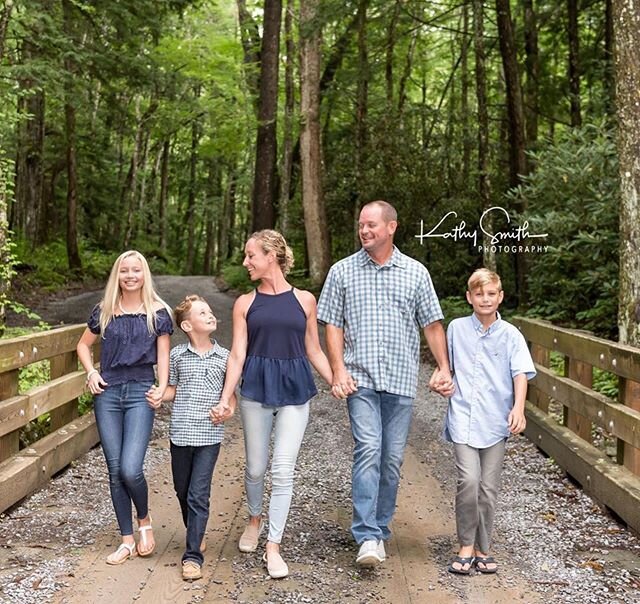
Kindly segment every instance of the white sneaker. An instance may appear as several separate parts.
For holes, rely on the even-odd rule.
[[[360,547],[356,560],[356,564],[363,567],[374,567],[384,559],[379,556],[379,548],[377,540],[371,539],[363,542]]]
[[[381,561],[385,561],[386,557],[385,545],[383,540],[379,540],[377,544],[377,553]]]

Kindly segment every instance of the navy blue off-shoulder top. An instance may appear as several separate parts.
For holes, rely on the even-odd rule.
[[[150,334],[147,327],[147,318],[145,313],[115,315],[106,328],[104,336],[101,341],[100,368],[100,375],[108,385],[115,385],[130,382],[153,382],[155,378],[153,367],[157,361],[157,350],[156,343],[158,335],[173,334],[173,325],[172,320],[167,310],[163,308],[156,313],[156,334]],[[100,335],[100,307],[96,304],[87,322],[89,330],[96,335]]]

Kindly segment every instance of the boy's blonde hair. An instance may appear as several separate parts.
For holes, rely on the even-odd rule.
[[[152,278],[148,263],[143,255],[135,250],[130,250],[121,254],[115,261],[110,273],[105,289],[103,298],[100,304],[100,328],[104,338],[106,328],[113,318],[121,295],[119,280],[119,273],[121,264],[126,258],[134,257],[141,262],[143,277],[143,284],[141,295],[148,329],[150,334],[154,334],[157,312],[154,308],[155,303],[159,303],[168,311],[170,318],[172,314],[171,308],[160,298],[153,285]]]
[[[191,294],[186,296],[174,309],[176,323],[182,330],[182,322],[189,319],[190,314],[192,306],[194,301],[207,302],[204,298],[200,296],[195,294]]]
[[[275,253],[276,259],[285,277],[289,273],[294,264],[294,259],[293,252],[287,244],[283,235],[278,231],[270,229],[263,229],[252,234],[248,239],[253,239],[260,244],[264,253],[267,254],[272,251]]]
[[[471,292],[476,289],[483,287],[491,283],[495,283],[500,291],[502,291],[502,286],[500,277],[497,273],[486,268],[480,268],[473,272],[468,281],[467,287],[469,292]]]

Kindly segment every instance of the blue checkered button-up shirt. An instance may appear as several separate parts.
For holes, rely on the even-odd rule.
[[[173,348],[170,353],[169,384],[177,387],[172,409],[170,427],[170,439],[173,444],[179,446],[202,446],[220,443],[223,439],[224,429],[222,424],[214,425],[209,416],[209,410],[219,402],[224,382],[229,351],[214,342],[213,348],[201,355],[194,350],[190,344],[181,344]]]
[[[364,249],[338,262],[331,268],[321,294],[318,306],[318,320],[322,323],[333,325],[344,330],[344,359],[346,368],[359,386],[413,398],[416,394],[419,362],[420,328],[444,318],[427,269],[419,262],[403,254],[394,246],[391,258],[382,266],[377,264]]]

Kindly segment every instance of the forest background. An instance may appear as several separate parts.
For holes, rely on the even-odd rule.
[[[0,316],[7,306],[20,310],[10,287],[17,277],[23,285],[54,290],[73,280],[104,279],[116,255],[132,247],[147,255],[154,273],[221,274],[230,285],[241,287],[246,277],[240,265],[244,240],[253,229],[275,227],[284,233],[296,254],[293,282],[318,290],[331,263],[357,249],[357,212],[363,202],[386,198],[399,210],[398,246],[428,266],[447,315],[467,312],[462,301],[468,274],[481,265],[496,267],[503,277],[508,308],[640,346],[640,201],[640,3],[636,0],[497,0],[493,2],[445,0],[1,0],[0,17]],[[490,233],[508,237],[495,252],[479,226],[482,214],[491,207],[482,224]],[[418,238],[435,227],[440,237]]]

